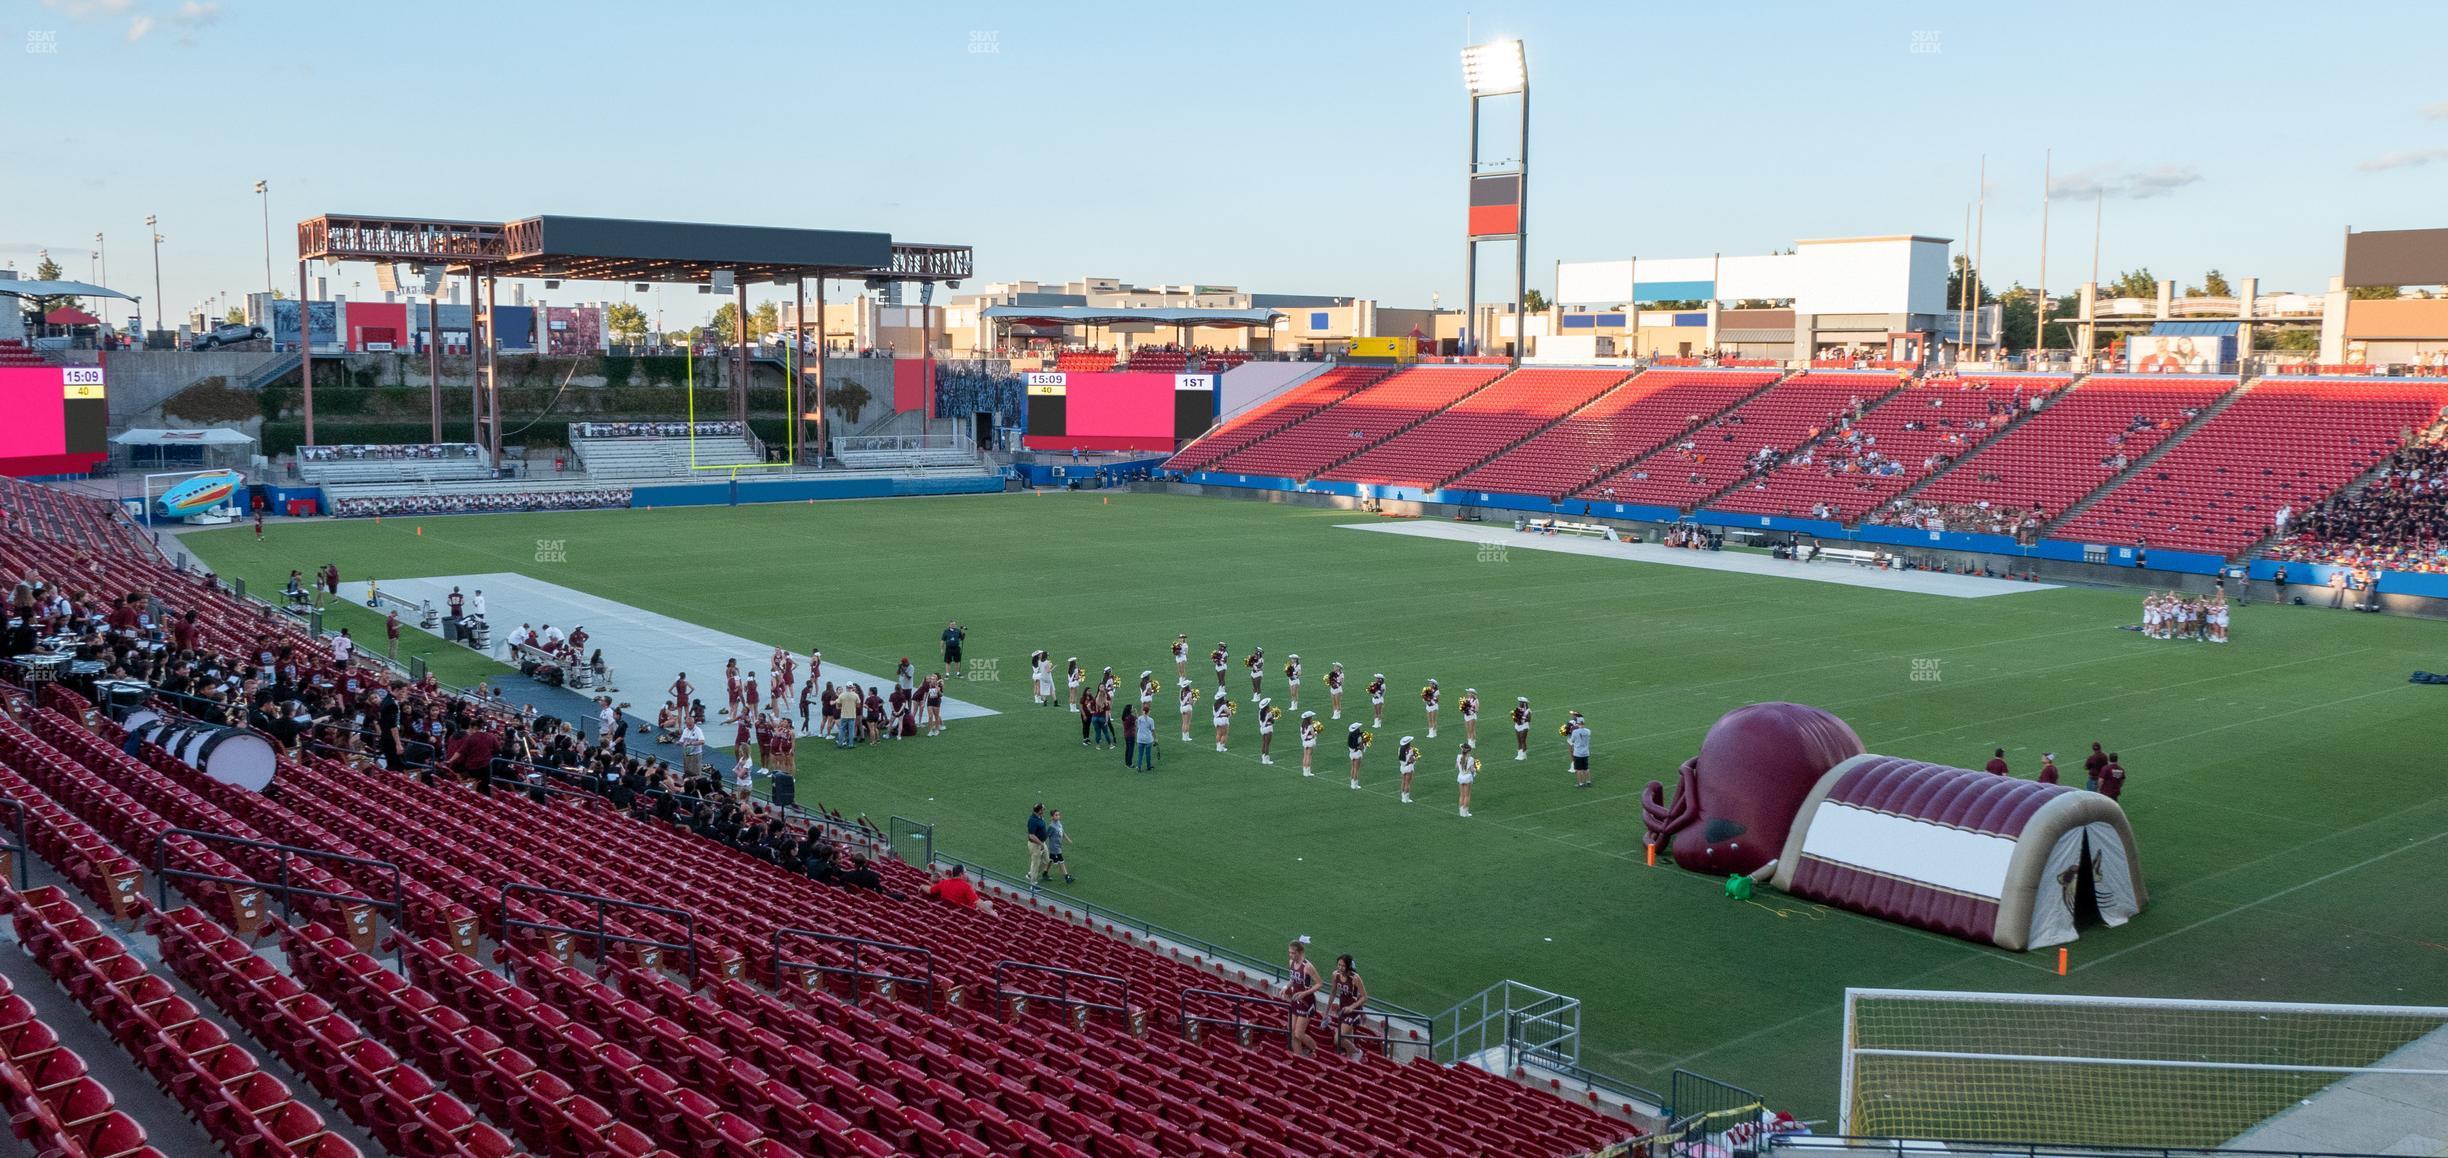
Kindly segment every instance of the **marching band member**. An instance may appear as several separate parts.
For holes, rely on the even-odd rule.
[[[1354,722],[1349,727],[1347,738],[1350,759],[1349,776],[1349,787],[1356,790],[1360,787],[1360,770],[1362,759],[1366,750],[1373,741],[1373,734],[1363,730],[1358,723]]]
[[[1466,818],[1471,816],[1470,805],[1471,788],[1482,765],[1474,753],[1474,745],[1467,741],[1462,745],[1456,760],[1457,778],[1459,789],[1459,815]]]
[[[1067,697],[1068,711],[1077,714],[1080,710],[1080,693],[1084,678],[1084,670],[1076,657],[1068,657],[1066,664],[1065,676],[1067,687]]]
[[[1526,761],[1529,730],[1532,719],[1532,712],[1528,697],[1520,696],[1512,713],[1512,721],[1517,743],[1516,761]]]
[[[1181,721],[1181,737],[1184,742],[1191,741],[1191,717],[1199,700],[1199,692],[1186,677],[1179,680],[1179,701]]]
[[[1212,719],[1215,730],[1216,752],[1227,752],[1228,734],[1231,720],[1236,712],[1236,705],[1228,696],[1219,695],[1212,706]]]
[[[1274,708],[1270,699],[1262,699],[1258,701],[1257,723],[1261,745],[1260,765],[1272,765],[1271,754],[1271,744],[1276,722],[1282,714],[1280,710]]]
[[[1383,727],[1382,719],[1386,681],[1386,677],[1381,673],[1375,673],[1366,689],[1372,708],[1372,727]]]
[[[1344,676],[1341,663],[1332,663],[1325,677],[1325,682],[1329,693],[1332,718],[1341,719]]]
[[[1432,678],[1421,688],[1420,697],[1423,703],[1428,725],[1427,738],[1435,738],[1439,712],[1439,702],[1441,691],[1436,680]]]
[[[1476,741],[1476,726],[1480,709],[1480,700],[1475,688],[1466,688],[1460,707],[1465,730],[1465,742],[1474,745]]]
[[[1139,712],[1144,715],[1152,711],[1152,705],[1158,690],[1157,682],[1154,678],[1151,670],[1143,670],[1139,679]]]
[[[1177,669],[1177,678],[1187,678],[1186,664],[1189,651],[1186,633],[1177,635],[1171,646],[1171,653]]]
[[[1318,738],[1323,729],[1314,712],[1304,712],[1301,717],[1298,731],[1301,746],[1302,772],[1303,777],[1314,777],[1313,757]]]
[[[1254,647],[1244,662],[1251,685],[1251,693],[1253,697],[1260,695],[1264,666],[1264,647]]]
[[[1053,674],[1050,658],[1043,649],[1032,652],[1030,659],[1032,684],[1032,705],[1050,706],[1054,703]]]
[[[1218,693],[1225,691],[1229,664],[1229,653],[1227,644],[1223,641],[1219,641],[1209,658],[1213,666]]]
[[[1289,658],[1284,669],[1288,687],[1288,697],[1291,708],[1297,710],[1301,682],[1302,664],[1298,653],[1293,653]]]
[[[1413,778],[1420,753],[1412,736],[1405,736],[1400,739],[1396,756],[1401,781],[1400,802],[1405,804],[1413,803],[1411,792]]]

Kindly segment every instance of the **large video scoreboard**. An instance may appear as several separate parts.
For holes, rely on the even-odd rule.
[[[0,366],[0,426],[0,475],[33,475],[80,472],[107,455],[108,404],[103,369],[98,366],[45,366]]]
[[[1218,404],[1217,375],[1116,372],[1039,372],[1026,375],[1027,421],[1023,445],[1031,450],[1136,451],[1170,453],[1182,443],[1205,432],[1216,421]]]

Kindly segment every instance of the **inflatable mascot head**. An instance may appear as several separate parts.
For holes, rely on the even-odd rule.
[[[1644,794],[1643,810],[1649,842],[1662,845],[1672,839],[1672,859],[1684,869],[1715,874],[1749,874],[1778,857],[1807,794],[1829,768],[1865,750],[1848,724],[1820,708],[1774,701],[1749,705],[1725,714],[1708,732],[1697,755],[1682,765],[1673,801],[1667,802],[1663,783],[1651,781]]]

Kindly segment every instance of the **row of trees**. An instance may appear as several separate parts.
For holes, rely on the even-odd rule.
[[[651,322],[644,310],[633,302],[615,302],[605,309],[605,324],[608,335],[618,344],[632,345],[645,343],[652,331]],[[753,307],[748,315],[749,338],[753,343],[777,332],[782,328],[778,304],[769,301]],[[728,339],[735,334],[739,315],[736,304],[726,303],[717,309],[708,325],[716,333]],[[674,345],[685,345],[692,339],[693,331],[676,329],[661,336]]]

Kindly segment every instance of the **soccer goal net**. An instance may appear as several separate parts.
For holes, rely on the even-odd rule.
[[[2216,1147],[2228,1144],[2280,1112],[2321,1101],[2332,1086],[2421,1105],[2448,1105],[2448,1008],[1851,989],[1846,994],[1840,1118],[1842,1134],[1991,1141],[2026,1140],[2101,1146]]]

